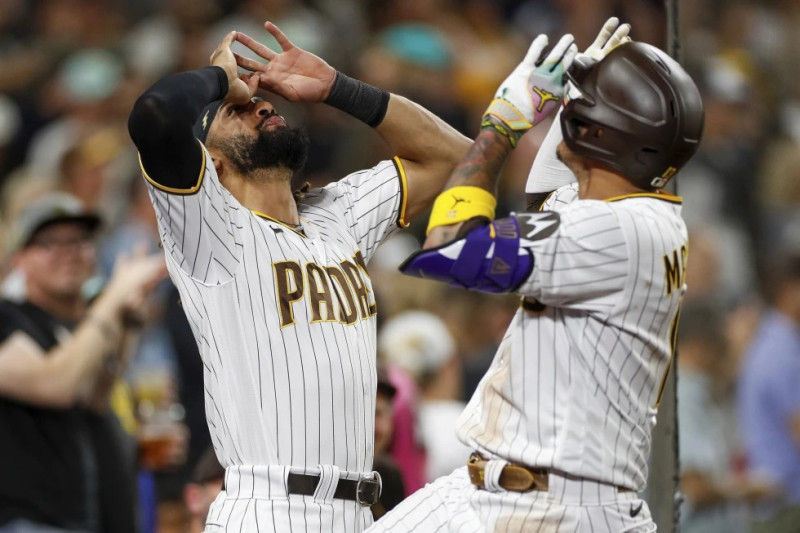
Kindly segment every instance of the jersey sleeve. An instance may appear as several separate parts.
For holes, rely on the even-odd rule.
[[[342,207],[344,221],[367,262],[381,242],[398,229],[409,225],[405,220],[405,209],[407,198],[407,187],[405,173],[400,160],[396,157],[391,160],[382,161],[373,168],[353,173],[329,185],[325,188]]]
[[[626,239],[617,217],[607,203],[593,200],[574,203],[560,211],[560,223],[552,234],[534,242],[529,248],[534,257],[534,266],[531,274],[518,290],[520,294],[534,298],[543,304],[587,310],[602,310],[614,306],[624,292],[628,271],[628,252]]]
[[[202,149],[205,159],[196,182],[189,189],[178,189],[163,186],[150,178],[143,166],[141,171],[147,183],[151,200],[155,210],[161,240],[166,254],[187,274],[197,281],[210,285],[218,285],[230,280],[241,261],[242,253],[241,224],[237,222],[243,208],[220,183],[210,155],[198,140],[198,149]]]

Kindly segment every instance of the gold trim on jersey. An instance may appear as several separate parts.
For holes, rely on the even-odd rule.
[[[653,193],[634,193],[612,197],[605,199],[606,202],[611,202],[630,198],[645,197],[649,197],[670,202],[673,203],[682,204],[682,197],[673,195],[662,191],[658,191]]]
[[[199,191],[205,174],[206,166],[206,154],[201,143],[202,163],[198,179],[195,185],[188,189],[173,188],[162,185],[152,179],[144,168],[140,153],[137,154],[139,165],[143,175],[148,182],[156,188],[169,193],[183,195],[189,195],[194,194]]]
[[[395,156],[392,160],[396,168],[401,185],[401,191],[400,208],[398,216],[397,223],[400,228],[405,228],[409,226],[409,222],[405,221],[406,214],[408,191],[407,179],[403,165],[399,157]]]
[[[544,207],[547,201],[556,193],[558,189],[555,189],[549,193],[541,203],[538,209],[539,213],[544,211]]]
[[[263,213],[255,210],[251,210],[251,213],[259,217],[270,221],[278,224],[288,229],[305,238],[307,238],[307,236],[301,228],[295,228],[288,224]]]

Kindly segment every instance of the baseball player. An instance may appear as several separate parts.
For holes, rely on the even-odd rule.
[[[702,132],[703,108],[697,88],[681,67],[662,51],[648,44],[625,42],[628,28],[611,19],[594,45],[567,70],[574,90],[554,127],[563,137],[555,151],[539,152],[547,167],[558,169],[556,154],[578,182],[560,187],[545,200],[542,212],[515,215],[490,222],[489,196],[503,162],[519,138],[548,112],[546,99],[562,96],[561,68],[568,66],[569,57],[537,61],[543,38],[536,38],[527,58],[502,85],[488,111],[477,140],[451,178],[448,189],[436,200],[430,221],[429,242],[463,221],[455,239],[413,254],[401,267],[405,273],[439,279],[460,287],[496,293],[514,291],[524,297],[491,366],[459,420],[459,437],[474,450],[466,465],[416,493],[374,525],[372,531],[457,532],[498,531],[641,532],[656,530],[646,503],[636,494],[645,487],[652,426],[673,350],[686,263],[687,231],[679,213],[681,200],[660,190],[695,152]],[[453,209],[453,198],[465,199]]]
[[[381,483],[372,472],[376,376],[375,301],[366,264],[381,241],[426,208],[442,188],[453,167],[469,147],[469,141],[417,104],[340,74],[320,58],[294,46],[276,26],[264,24],[283,49],[277,53],[243,34],[229,33],[211,56],[211,67],[167,76],[148,89],[136,103],[128,121],[156,212],[170,275],[177,287],[203,359],[207,418],[216,454],[226,470],[224,488],[208,513],[206,531],[266,532],[305,531],[359,532],[372,522],[369,506],[377,500]],[[326,102],[372,125],[398,156],[295,199],[289,182],[302,167],[307,148],[303,134],[289,126],[270,103],[253,96],[260,87],[293,101]],[[237,57],[230,49],[236,39],[264,58],[264,63]],[[252,73],[237,76],[237,62]]]

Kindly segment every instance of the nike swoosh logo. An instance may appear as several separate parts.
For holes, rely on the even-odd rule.
[[[634,507],[631,507],[630,512],[630,517],[636,517],[641,511],[643,507],[643,502],[640,502],[638,506]]]

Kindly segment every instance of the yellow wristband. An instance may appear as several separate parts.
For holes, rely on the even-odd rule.
[[[484,189],[473,186],[458,186],[446,190],[439,194],[434,203],[426,234],[436,227],[450,225],[465,221],[478,216],[483,216],[493,221],[497,201],[493,195]]]
[[[498,119],[508,126],[511,130],[524,132],[532,127],[532,123],[512,104],[506,100],[499,98],[495,98],[484,113],[484,117],[491,115]]]

